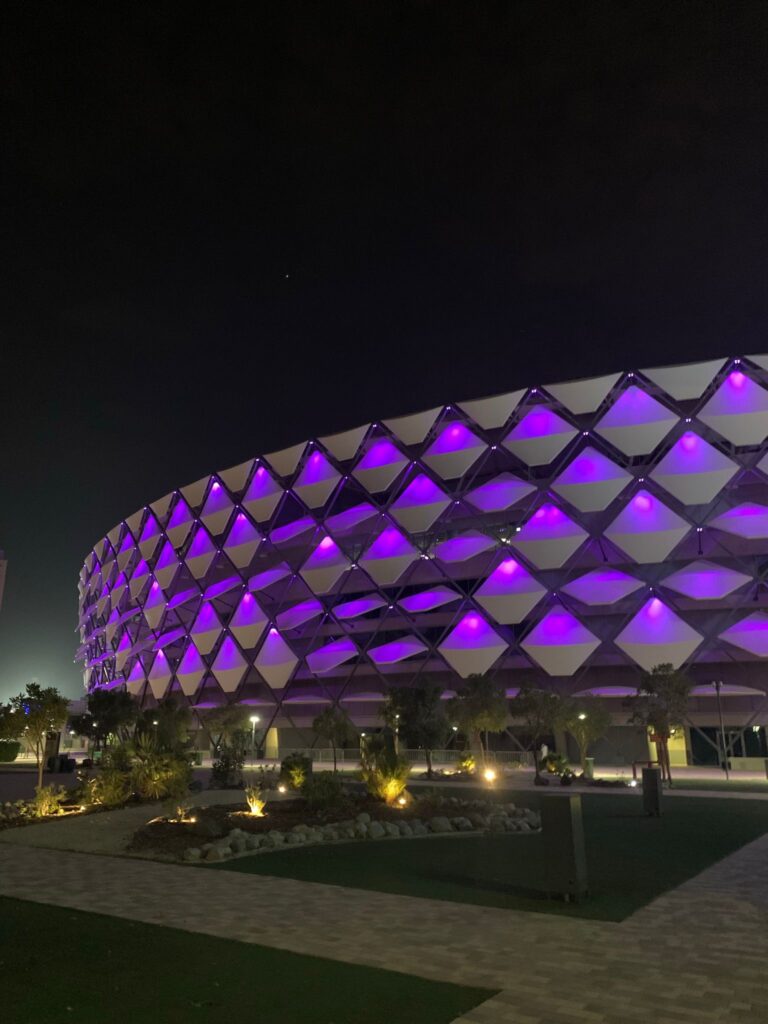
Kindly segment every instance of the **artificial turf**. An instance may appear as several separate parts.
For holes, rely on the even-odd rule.
[[[172,1024],[217,1024],[230,1020],[251,1020],[266,1024],[390,1024],[394,1021],[446,1024],[494,994],[487,990],[430,981],[413,976],[338,962],[169,928],[0,897],[0,1020],[9,1024]],[[307,929],[330,924],[307,921]]]
[[[655,898],[768,831],[768,801],[676,797],[665,800],[662,818],[645,818],[640,798],[602,794],[582,796],[590,897],[576,904],[544,898],[541,893],[547,886],[547,844],[558,842],[542,833],[444,837],[321,845],[256,855],[216,865],[214,869],[268,874],[400,894],[499,907],[619,921]],[[535,807],[541,797],[529,791],[517,794],[518,803]]]

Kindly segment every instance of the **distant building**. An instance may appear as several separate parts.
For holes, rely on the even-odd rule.
[[[740,734],[738,752],[765,752],[761,718],[742,728],[768,692],[768,598],[764,584],[768,562],[768,355],[624,372],[536,387],[371,423],[259,457],[171,492],[118,524],[89,553],[80,576],[80,623],[86,688],[124,686],[145,705],[171,694],[199,709],[235,700],[258,710],[262,721],[287,732],[307,725],[322,708],[337,700],[359,724],[375,723],[387,685],[440,684],[449,697],[471,673],[493,673],[513,695],[523,679],[571,694],[588,693],[609,700],[621,722],[621,697],[634,692],[640,673],[664,662],[685,669],[697,683],[691,711],[700,727],[698,755],[690,734],[688,756],[707,758],[717,726],[713,682],[721,682],[726,725]],[[624,760],[644,752],[627,730],[614,738]]]

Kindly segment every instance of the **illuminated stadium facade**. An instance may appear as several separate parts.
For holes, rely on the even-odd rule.
[[[512,694],[523,678],[568,693],[623,694],[635,688],[640,673],[662,662],[685,668],[706,695],[716,680],[749,711],[768,688],[764,666],[768,653],[768,453],[768,355],[610,374],[463,402],[314,439],[204,478],[163,497],[120,522],[88,555],[80,579],[80,624],[86,688],[124,686],[146,705],[172,694],[198,708],[236,701],[258,708],[263,722],[283,728],[308,722],[328,703],[340,702],[358,722],[375,721],[387,686],[439,683],[449,695],[470,673],[494,673]]]

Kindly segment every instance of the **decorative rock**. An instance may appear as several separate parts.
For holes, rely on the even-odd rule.
[[[368,824],[360,822],[355,825],[354,830],[355,838],[362,839],[366,839],[368,836]]]
[[[531,825],[528,821],[520,819],[516,822],[518,831],[524,832],[528,832],[532,831]]]
[[[372,821],[367,827],[368,837],[371,839],[378,839],[383,838],[386,834],[385,828],[380,822]]]
[[[224,858],[221,848],[216,847],[212,847],[206,852],[205,861],[208,862],[215,862],[223,860]]]
[[[467,816],[468,819],[475,828],[484,829],[488,827],[489,817],[473,810]]]
[[[201,850],[198,848],[189,848],[184,851],[183,859],[190,862],[197,861],[201,860]]]
[[[261,844],[262,838],[260,835],[253,834],[249,834],[245,840],[245,845],[247,850],[254,850],[258,849]]]
[[[429,819],[429,830],[434,833],[447,833],[453,831],[453,827],[450,821],[447,817],[439,816]]]
[[[285,835],[281,831],[277,830],[271,830],[265,838],[271,838],[272,842],[271,846],[277,846],[282,845],[285,841]],[[263,841],[261,845],[264,845]]]
[[[273,834],[267,834],[261,838],[260,849],[271,849],[278,845],[275,840]],[[281,835],[281,844],[284,838]]]
[[[357,815],[355,821],[359,824],[367,825],[371,823],[371,818],[369,814],[364,812]]]
[[[412,823],[412,830],[414,836],[422,836],[427,835],[429,830],[427,828],[422,822],[418,821]]]
[[[412,826],[406,821],[402,821],[398,823],[398,828],[399,834],[403,837],[410,837],[414,834]]]
[[[397,824],[390,822],[384,822],[383,825],[385,832],[387,836],[395,838],[400,836],[400,830]]]
[[[505,815],[499,814],[494,814],[489,818],[488,827],[491,832],[502,832],[506,830],[509,820]]]
[[[324,827],[322,831],[322,839],[325,841],[334,841],[338,840],[339,836],[339,831],[334,827],[329,825]]]
[[[286,837],[286,843],[289,845],[298,845],[304,843],[304,837],[302,833],[298,833],[290,832]]]
[[[294,826],[291,830],[292,832],[297,833],[309,834],[313,830],[308,824],[301,823]]]
[[[471,821],[466,817],[456,817],[451,819],[452,824],[456,830],[464,832],[473,831],[474,827]]]
[[[230,848],[234,854],[243,853],[246,849],[246,839],[241,836],[237,836],[230,840]]]

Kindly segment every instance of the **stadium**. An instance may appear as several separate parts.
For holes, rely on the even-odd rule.
[[[116,525],[88,554],[80,576],[80,650],[86,689],[124,687],[145,706],[171,695],[198,710],[233,701],[255,708],[272,736],[296,737],[326,705],[338,703],[360,727],[375,726],[387,686],[439,684],[449,698],[472,673],[492,673],[513,696],[522,680],[570,694],[590,694],[609,702],[617,717],[612,744],[625,760],[636,753],[622,724],[621,699],[634,692],[641,674],[662,662],[684,669],[695,682],[683,757],[704,759],[727,727],[731,752],[748,760],[766,753],[763,727],[768,649],[768,453],[768,355],[622,372],[465,401],[308,440],[204,477],[153,502]]]

